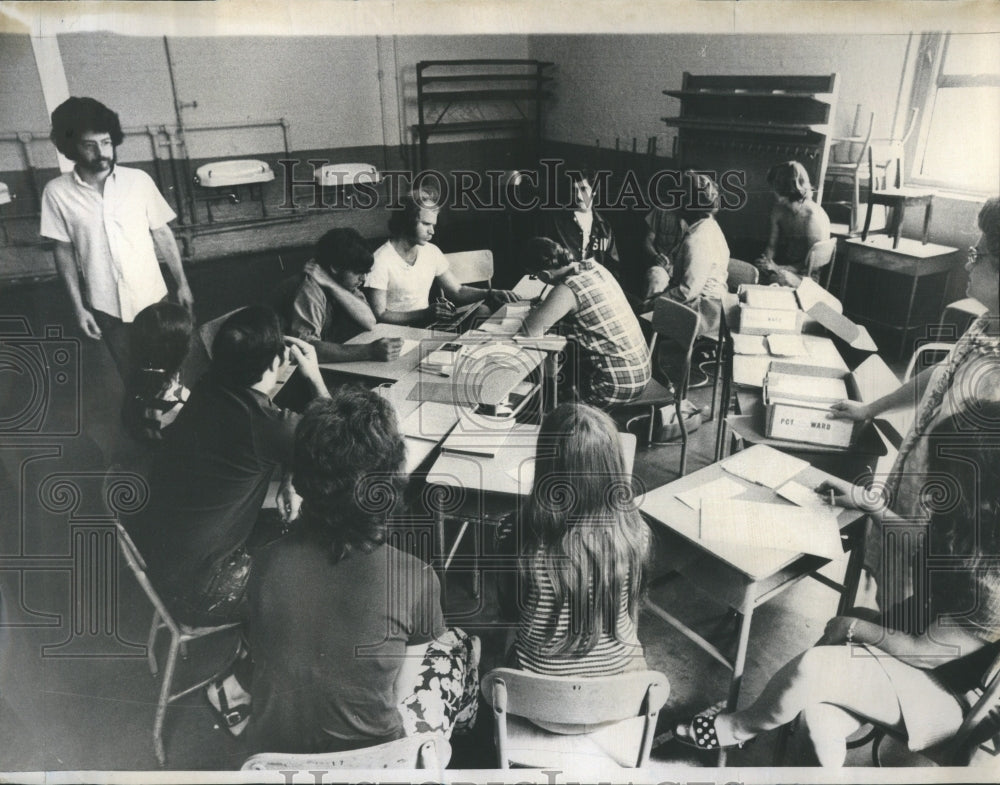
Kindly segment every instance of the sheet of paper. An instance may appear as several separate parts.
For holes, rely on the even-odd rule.
[[[746,490],[746,486],[727,476],[722,476],[700,486],[675,494],[676,498],[687,506],[696,511],[700,510],[701,500],[710,498],[725,499],[737,496]]]
[[[486,333],[493,334],[512,334],[521,329],[523,319],[516,317],[506,317],[498,321],[489,321],[480,325],[479,330]]]
[[[749,449],[739,452],[721,462],[720,466],[726,471],[750,482],[774,489],[778,488],[809,465],[806,461],[786,454],[766,445],[757,445]]]
[[[521,489],[526,492],[533,485],[535,464],[534,458],[528,458],[516,466],[506,469],[505,473],[520,484]]]
[[[717,542],[746,547],[786,551],[793,554],[808,553],[832,559],[843,553],[836,517],[832,510],[820,515],[814,510],[784,504],[751,502],[734,499],[703,499],[701,505],[700,538],[707,542]]]
[[[401,424],[401,431],[405,436],[432,441],[440,441],[450,431],[457,421],[458,415],[454,407],[447,404],[428,402],[424,402],[406,417]]]
[[[732,336],[734,352],[741,355],[766,355],[768,352],[765,342],[765,336],[757,335],[747,335],[733,332]]]
[[[814,490],[798,482],[792,480],[776,489],[776,493],[783,498],[802,508],[814,510],[824,514],[837,509],[831,506],[828,499],[823,497]]]
[[[793,334],[772,334],[767,336],[767,347],[770,354],[776,356],[806,356],[808,352],[804,343],[801,335]]]
[[[512,417],[509,421],[496,421],[483,428],[471,427],[472,416],[460,421],[458,426],[454,428],[442,444],[442,449],[446,451],[489,457],[494,457],[506,443],[515,423]]]
[[[411,352],[420,345],[420,341],[412,339],[405,339],[404,337],[400,352],[400,356],[404,356]]]
[[[505,313],[506,316],[513,317],[519,317],[523,319],[531,308],[531,303],[527,301],[519,301],[506,304]]]

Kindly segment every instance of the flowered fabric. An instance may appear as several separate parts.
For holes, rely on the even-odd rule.
[[[450,628],[443,637],[430,642],[411,694],[400,703],[399,710],[402,717],[404,730],[407,736],[441,731],[448,738],[455,731],[460,733],[473,727],[477,715],[479,679],[479,653],[476,640],[458,628]]]

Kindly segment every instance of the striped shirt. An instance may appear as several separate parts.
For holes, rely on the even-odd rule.
[[[544,675],[597,677],[614,675],[646,668],[643,649],[638,639],[635,625],[628,612],[628,582],[623,586],[619,599],[617,631],[613,634],[603,631],[592,650],[583,655],[571,653],[554,655],[547,650],[553,640],[562,640],[569,628],[569,608],[564,606],[558,615],[553,632],[552,619],[556,617],[555,596],[549,581],[542,581],[540,587],[528,585],[527,594],[519,619],[515,649],[519,668]],[[536,553],[533,567],[539,575],[542,570],[542,550]]]

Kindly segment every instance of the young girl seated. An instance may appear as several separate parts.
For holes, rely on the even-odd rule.
[[[510,577],[499,586],[503,613],[518,624],[512,665],[536,673],[563,676],[607,676],[647,668],[636,630],[642,569],[648,550],[648,531],[633,501],[630,480],[615,425],[607,414],[586,405],[565,403],[546,416],[540,430],[532,491],[522,510],[503,525],[498,546],[499,553],[517,554],[517,578]]]
[[[811,199],[812,189],[806,169],[798,161],[788,161],[775,166],[768,172],[767,181],[775,196],[775,203],[770,215],[770,233],[767,246],[757,265],[761,271],[761,283],[769,284],[774,283],[795,287],[807,273],[806,263],[809,250],[816,243],[830,238],[830,221],[822,207]]]
[[[605,267],[591,260],[575,261],[568,249],[547,238],[533,238],[526,246],[523,261],[526,272],[553,287],[542,301],[534,306],[524,321],[523,328],[528,335],[539,336],[561,321],[566,335],[574,339],[577,368],[566,375],[583,401],[599,408],[605,408],[630,401],[642,394],[651,376],[650,354],[638,322],[619,284]]]
[[[188,352],[194,325],[190,312],[179,305],[162,301],[147,307],[137,314],[131,326],[130,339],[130,352],[131,368],[126,384],[126,392],[122,412],[123,424],[131,437],[148,444],[157,444],[162,440],[163,430],[173,423],[187,399],[190,391],[180,382],[179,370]]]

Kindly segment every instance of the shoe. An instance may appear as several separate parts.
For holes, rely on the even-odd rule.
[[[732,745],[720,745],[715,727],[715,717],[726,709],[726,701],[720,701],[694,716],[688,723],[677,725],[674,731],[674,739],[687,746],[706,751],[713,751],[733,749],[741,749],[751,742],[755,741],[755,737]]]
[[[250,719],[251,703],[242,703],[230,706],[223,681],[219,681],[208,685],[205,689],[205,698],[219,726],[235,737],[241,736]]]

